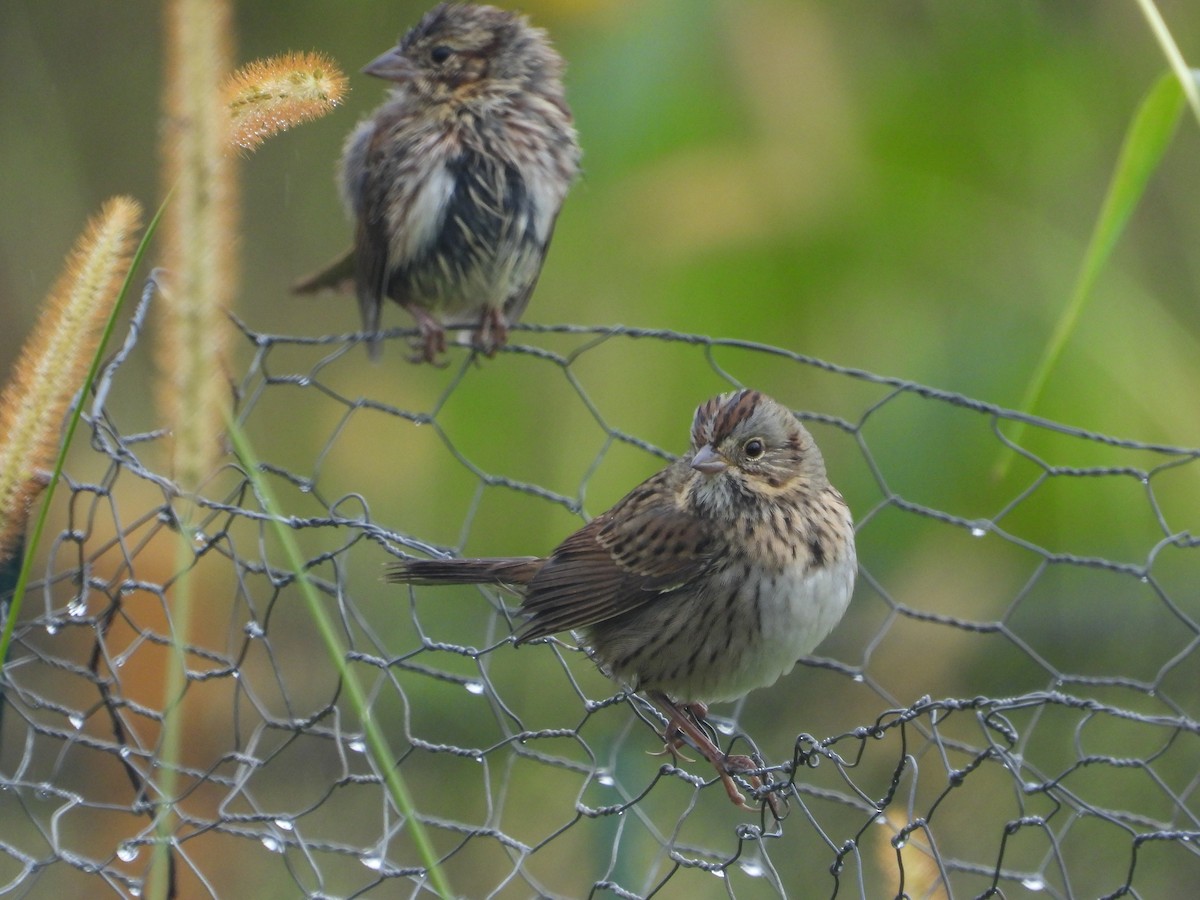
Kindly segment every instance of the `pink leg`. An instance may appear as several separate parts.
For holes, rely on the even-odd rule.
[[[502,309],[489,307],[482,313],[479,324],[474,333],[474,346],[489,357],[493,356],[498,348],[504,345],[508,338],[508,323]]]
[[[707,716],[707,708],[702,702],[679,706],[661,692],[653,691],[648,695],[668,716],[669,721],[664,737],[666,744],[665,750],[675,751],[682,743],[684,737],[688,738],[717,772],[731,801],[736,805],[746,810],[755,811],[755,807],[749,805],[735,783],[732,774],[758,768],[758,764],[748,756],[725,754],[712,742],[699,724]],[[776,820],[781,819],[783,814],[779,805],[779,799],[773,794],[767,794],[767,802]],[[757,776],[747,775],[747,779],[754,788],[762,788],[762,782]]]
[[[423,307],[415,305],[409,305],[405,307],[413,317],[417,324],[420,331],[420,341],[413,344],[414,349],[419,348],[419,352],[409,357],[410,361],[416,363],[427,362],[438,366],[438,355],[445,352],[445,331],[440,322]]]

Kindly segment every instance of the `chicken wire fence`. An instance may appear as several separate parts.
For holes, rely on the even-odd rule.
[[[111,398],[140,388],[126,358],[141,352],[136,327],[85,405],[91,445],[76,447],[4,670],[0,770],[0,886],[13,895],[141,896],[164,846],[171,862],[168,889],[182,896],[425,896],[436,890],[413,833],[418,822],[450,891],[464,897],[1185,896],[1200,880],[1200,549],[1186,527],[1200,450],[1149,445],[1023,416],[949,392],[833,365],[776,347],[637,328],[518,327],[512,344],[481,366],[459,347],[424,403],[398,406],[383,384],[388,365],[407,378],[395,339],[382,366],[367,365],[358,335],[302,337],[258,333],[239,323],[253,357],[237,381],[238,415],[254,441],[280,508],[265,507],[236,456],[194,495],[182,494],[161,470],[163,433],[125,431]],[[800,397],[823,411],[800,409],[856,515],[861,571],[850,613],[817,653],[775,686],[713,709],[709,721],[724,750],[755,754],[784,815],[736,809],[708,764],[662,755],[661,716],[605,679],[570,634],[516,650],[508,642],[516,598],[478,587],[412,589],[381,583],[382,564],[398,555],[474,551],[473,535],[498,518],[502,553],[548,553],[555,539],[528,545],[547,517],[560,537],[621,496],[615,483],[592,508],[607,466],[622,456],[646,475],[672,454],[620,425],[620,408],[648,401],[651,390],[613,392],[601,375],[608,355],[660,360],[681,378],[710,386],[694,402],[747,381],[794,406]],[[516,365],[540,387],[522,401],[537,406],[559,391],[592,428],[573,473],[524,478],[479,462],[498,441],[527,446],[572,440],[556,425],[543,431],[459,430],[452,410],[507,376]],[[378,759],[314,630],[270,524],[275,517],[294,534],[392,756]],[[414,501],[371,508],[382,481],[440,480],[459,533],[422,529],[434,514]],[[164,715],[180,716],[183,738],[177,760],[163,753]],[[185,636],[172,603],[186,578],[196,612]],[[412,800],[412,818],[397,808],[382,775],[396,770]],[[179,638],[187,677],[178,696],[163,695]],[[674,449],[683,450],[691,408],[678,409]],[[1013,457],[1004,476],[993,471],[1005,448]],[[974,493],[949,492],[950,483],[980,485]]]

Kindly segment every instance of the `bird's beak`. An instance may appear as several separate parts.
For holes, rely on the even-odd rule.
[[[697,451],[693,457],[691,463],[692,468],[706,475],[714,475],[725,471],[728,467],[729,463],[708,445],[706,445]]]
[[[363,67],[362,72],[369,75],[396,82],[401,83],[414,77],[416,73],[415,67],[400,51],[398,47],[394,47],[382,54]]]

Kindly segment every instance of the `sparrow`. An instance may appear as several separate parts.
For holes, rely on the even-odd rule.
[[[530,25],[526,17],[490,6],[443,2],[430,11],[390,49],[366,65],[362,72],[393,83],[386,101],[353,129],[344,146],[338,176],[343,202],[355,225],[354,248],[325,269],[295,284],[296,293],[354,285],[365,332],[377,336],[385,296],[412,314],[421,332],[414,361],[434,362],[445,350],[445,329],[472,328],[474,347],[490,356],[506,342],[509,324],[521,318],[539,276],[561,205],[579,170],[581,153],[562,82],[564,64],[543,30]],[[378,357],[378,337],[368,337],[369,355]]]
[[[810,433],[787,407],[755,390],[739,390],[712,398],[694,411],[690,450],[562,542],[548,557],[406,560],[389,566],[387,580],[415,585],[486,584],[513,588],[523,596],[515,645],[578,629],[604,672],[633,691],[643,691],[668,715],[667,749],[674,749],[685,735],[715,767],[734,803],[746,805],[731,776],[755,767],[753,760],[722,754],[700,726],[708,703],[733,700],[776,682],[831,631],[848,607],[857,573],[853,520],[846,502],[828,480],[824,460]]]

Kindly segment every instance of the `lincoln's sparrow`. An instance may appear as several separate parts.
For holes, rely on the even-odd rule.
[[[354,282],[365,330],[372,335],[379,330],[383,297],[390,297],[412,314],[421,330],[418,359],[432,362],[445,346],[444,328],[473,327],[475,346],[490,354],[507,339],[507,325],[521,317],[539,275],[561,204],[578,171],[580,152],[561,80],[563,64],[542,30],[530,26],[524,17],[489,6],[443,3],[432,10],[391,49],[367,65],[364,72],[396,83],[387,100],[349,135],[339,169],[343,200],[356,225],[354,248],[329,267],[295,285],[300,293]],[[377,339],[368,345],[376,356]]]
[[[821,641],[841,618],[851,596],[857,570],[853,525],[847,504],[828,480],[822,455],[807,430],[787,408],[761,393],[743,390],[715,397],[695,410],[690,452],[634,489],[618,504],[566,539],[548,558],[409,560],[390,567],[389,580],[414,584],[481,583],[518,586],[525,597],[520,611],[527,617],[515,636],[519,644],[578,627],[608,675],[637,690],[644,690],[671,716],[666,741],[678,746],[681,734],[688,736],[717,768],[735,802],[743,802],[729,774],[754,765],[747,758],[724,756],[696,723],[705,702],[731,700],[773,683]]]

